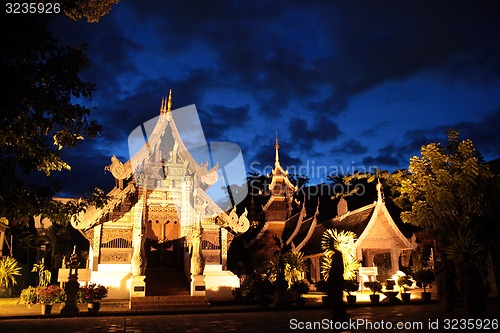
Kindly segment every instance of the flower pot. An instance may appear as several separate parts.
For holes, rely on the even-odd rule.
[[[429,292],[421,292],[421,299],[425,302],[429,302],[431,299],[431,293]]]
[[[403,302],[408,303],[410,302],[411,294],[411,293],[404,292],[406,293],[401,293],[401,298]]]
[[[100,302],[91,302],[87,303],[88,312],[92,314],[97,314],[99,312],[100,308]]]
[[[52,306],[54,305],[50,304],[41,304],[41,311],[42,315],[46,315],[51,314]]]
[[[371,294],[370,297],[371,303],[374,304],[378,304],[380,300],[380,295],[378,294]]]
[[[356,295],[347,295],[346,297],[348,304],[352,306],[356,304],[356,299],[357,299]]]
[[[390,291],[392,292],[385,292],[384,295],[386,295],[389,302],[389,303],[396,304],[394,303],[398,303],[401,301],[397,298],[398,292]]]

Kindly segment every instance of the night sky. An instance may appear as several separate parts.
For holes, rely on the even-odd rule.
[[[92,116],[104,125],[102,136],[92,141],[88,140],[66,153],[73,170],[59,175],[64,184],[60,196],[78,196],[99,186],[108,191],[115,184],[112,175],[103,171],[114,153],[123,163],[128,159],[127,136],[137,126],[158,115],[162,97],[173,91],[173,109],[196,104],[207,141],[226,141],[238,144],[242,149],[247,171],[270,171],[274,161],[274,139],[278,130],[282,165],[309,177],[311,184],[327,181],[326,173],[361,171],[376,167],[390,171],[408,167],[410,157],[417,154],[423,144],[446,140],[446,131],[453,127],[472,140],[487,161],[500,156],[500,1],[204,1],[121,0],[99,23],[75,22],[63,16],[52,22],[52,31],[63,43],[77,46],[87,43],[91,65],[82,78],[97,83],[98,89],[89,105],[96,108]]]

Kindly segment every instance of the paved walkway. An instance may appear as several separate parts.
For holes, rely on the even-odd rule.
[[[262,311],[253,306],[227,307],[220,306],[211,308],[209,312],[176,314],[153,314],[133,313],[126,311],[102,311],[97,317],[81,316],[74,318],[61,318],[56,315],[44,318],[38,315],[14,319],[6,317],[0,319],[0,332],[18,333],[27,332],[47,333],[62,332],[136,333],[165,332],[273,332],[304,331],[308,329],[320,331],[330,331],[334,324],[329,321],[332,312],[319,306],[310,306],[300,310],[294,309],[283,311],[272,310]],[[384,305],[375,306],[363,305],[347,309],[351,319],[351,327],[341,331],[350,332],[443,332],[447,323],[451,332],[454,324],[457,331],[462,331],[459,325],[468,324],[457,319],[455,323],[444,318],[437,303],[424,304],[416,304]],[[500,320],[500,300],[488,300],[489,332],[497,331],[492,324],[492,319]],[[464,318],[463,304],[457,303],[456,318]],[[488,320],[474,321],[474,325],[486,325]],[[396,325],[402,325],[401,329]]]

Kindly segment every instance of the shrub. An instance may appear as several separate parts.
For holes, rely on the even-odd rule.
[[[291,293],[297,297],[301,297],[300,296],[308,293],[310,289],[310,287],[308,281],[304,279],[300,280],[293,282],[290,288]]]
[[[398,286],[400,287],[400,291],[401,293],[405,293],[406,288],[407,288],[412,285],[412,281],[408,275],[403,275],[398,277],[397,282]]]
[[[54,285],[50,285],[48,286],[40,286],[36,288],[37,302],[37,303],[46,304],[60,303],[64,302],[65,298],[65,294],[63,290],[58,286]]]
[[[5,289],[9,288],[10,285],[15,285],[17,282],[15,276],[21,276],[21,268],[18,263],[17,260],[11,257],[2,257],[0,260],[0,293]],[[3,244],[0,244],[0,248],[1,246]]]
[[[251,288],[252,292],[260,302],[271,302],[274,297],[275,288],[273,284],[266,275],[261,275],[256,278],[252,283]]]
[[[22,290],[20,296],[20,303],[30,305],[38,303],[37,302],[37,288],[30,286],[29,287]]]
[[[424,269],[424,270],[417,271],[414,275],[415,280],[421,284],[424,290],[425,293],[426,291],[426,287],[435,280],[435,277],[434,272],[428,269]]]
[[[349,280],[344,280],[343,287],[344,285],[344,289],[348,294],[350,297],[351,293],[351,292],[355,292],[358,291],[359,287],[359,283],[355,280],[351,280],[353,279]]]
[[[368,281],[363,283],[365,287],[370,289],[373,293],[373,294],[380,293],[382,290],[382,284],[378,281]]]
[[[101,301],[103,299],[107,297],[108,291],[106,287],[102,285],[93,283],[91,283],[86,286],[80,288],[77,296],[79,302],[82,303],[89,303]]]

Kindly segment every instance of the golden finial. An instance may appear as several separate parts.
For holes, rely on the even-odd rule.
[[[279,147],[278,140],[278,132],[276,131],[275,148],[275,164],[279,163],[279,156],[278,151]]]
[[[162,101],[160,109],[160,114],[162,114],[166,112],[166,103],[165,98],[162,98]]]
[[[171,111],[172,103],[172,89],[170,89],[168,98],[167,107],[167,111]]]

